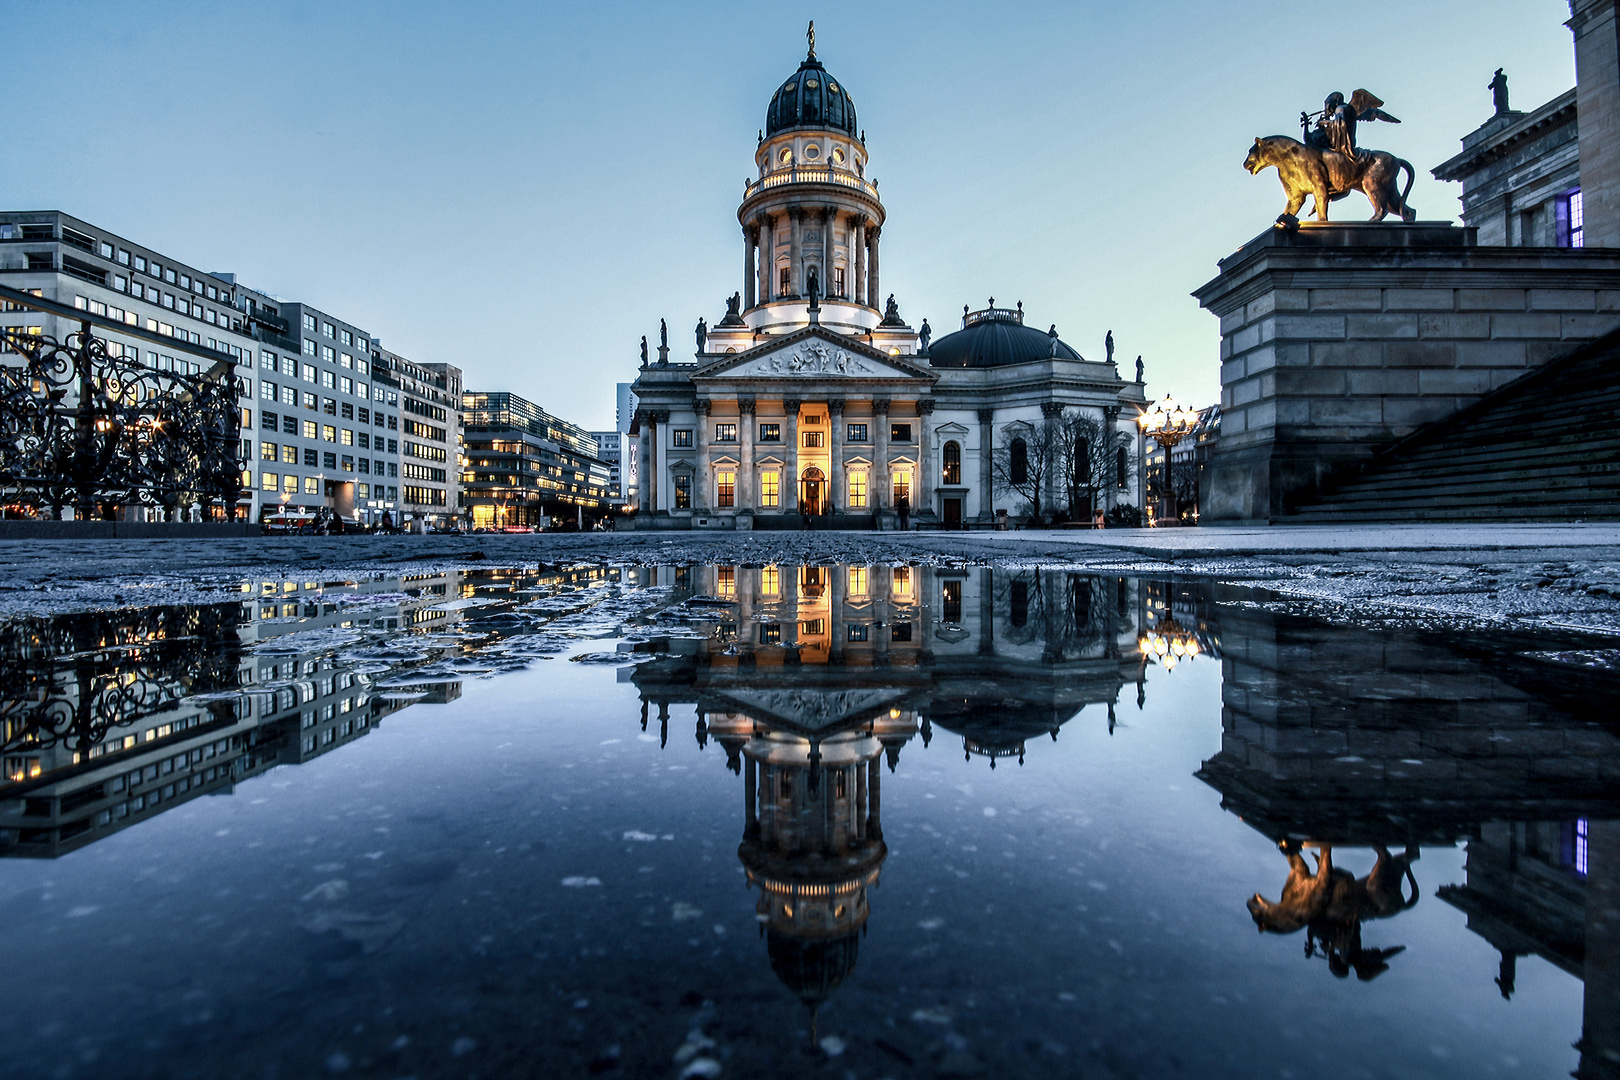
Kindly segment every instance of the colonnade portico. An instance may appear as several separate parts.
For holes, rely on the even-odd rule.
[[[795,202],[757,213],[743,224],[743,310],[749,310],[776,300],[807,299],[807,271],[813,266],[817,269],[821,299],[843,299],[875,310],[883,307],[879,269],[880,227],[868,215],[831,205],[811,206]],[[806,220],[814,220],[818,227],[818,246],[812,250],[803,240]],[[779,244],[776,233],[785,220],[788,226],[787,245]],[[789,270],[787,287],[783,290],[777,269]],[[842,285],[838,282],[837,270],[846,271]]]

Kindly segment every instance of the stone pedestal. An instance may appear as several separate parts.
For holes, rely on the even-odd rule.
[[[1220,273],[1192,295],[1221,320],[1221,433],[1202,481],[1201,520],[1206,523],[1267,523],[1284,518],[1293,505],[1313,498],[1331,473],[1355,466],[1428,422],[1440,420],[1544,362],[1620,326],[1620,250],[1478,247],[1473,229],[1420,221],[1408,224],[1302,224],[1297,232],[1269,229],[1219,264]]]

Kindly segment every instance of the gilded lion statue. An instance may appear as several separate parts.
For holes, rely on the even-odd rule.
[[[1411,163],[1386,152],[1361,150],[1353,157],[1339,151],[1313,147],[1287,136],[1256,137],[1243,166],[1255,176],[1268,167],[1276,167],[1288,201],[1282,220],[1296,218],[1308,194],[1313,198],[1315,220],[1327,222],[1327,204],[1360,189],[1375,210],[1370,220],[1377,223],[1393,212],[1406,222],[1416,220],[1416,212],[1406,201],[1416,175]],[[1402,169],[1407,174],[1404,190],[1397,183]]]

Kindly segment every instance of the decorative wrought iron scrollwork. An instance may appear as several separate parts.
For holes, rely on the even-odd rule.
[[[196,373],[164,370],[141,363],[92,333],[88,321],[62,341],[12,328],[0,329],[8,349],[23,358],[21,367],[0,365],[0,487],[8,500],[60,518],[69,506],[80,519],[98,518],[113,507],[139,505],[156,507],[171,521],[184,506],[220,506],[231,517],[241,492],[243,462],[240,443],[239,381],[228,358]]]

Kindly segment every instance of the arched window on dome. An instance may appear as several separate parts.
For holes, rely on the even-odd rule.
[[[944,443],[942,458],[942,482],[949,485],[957,485],[961,483],[961,451],[959,443],[953,440]]]
[[[1013,439],[1010,445],[1009,479],[1012,485],[1020,485],[1029,483],[1029,470],[1028,447],[1027,443],[1021,436]]]

